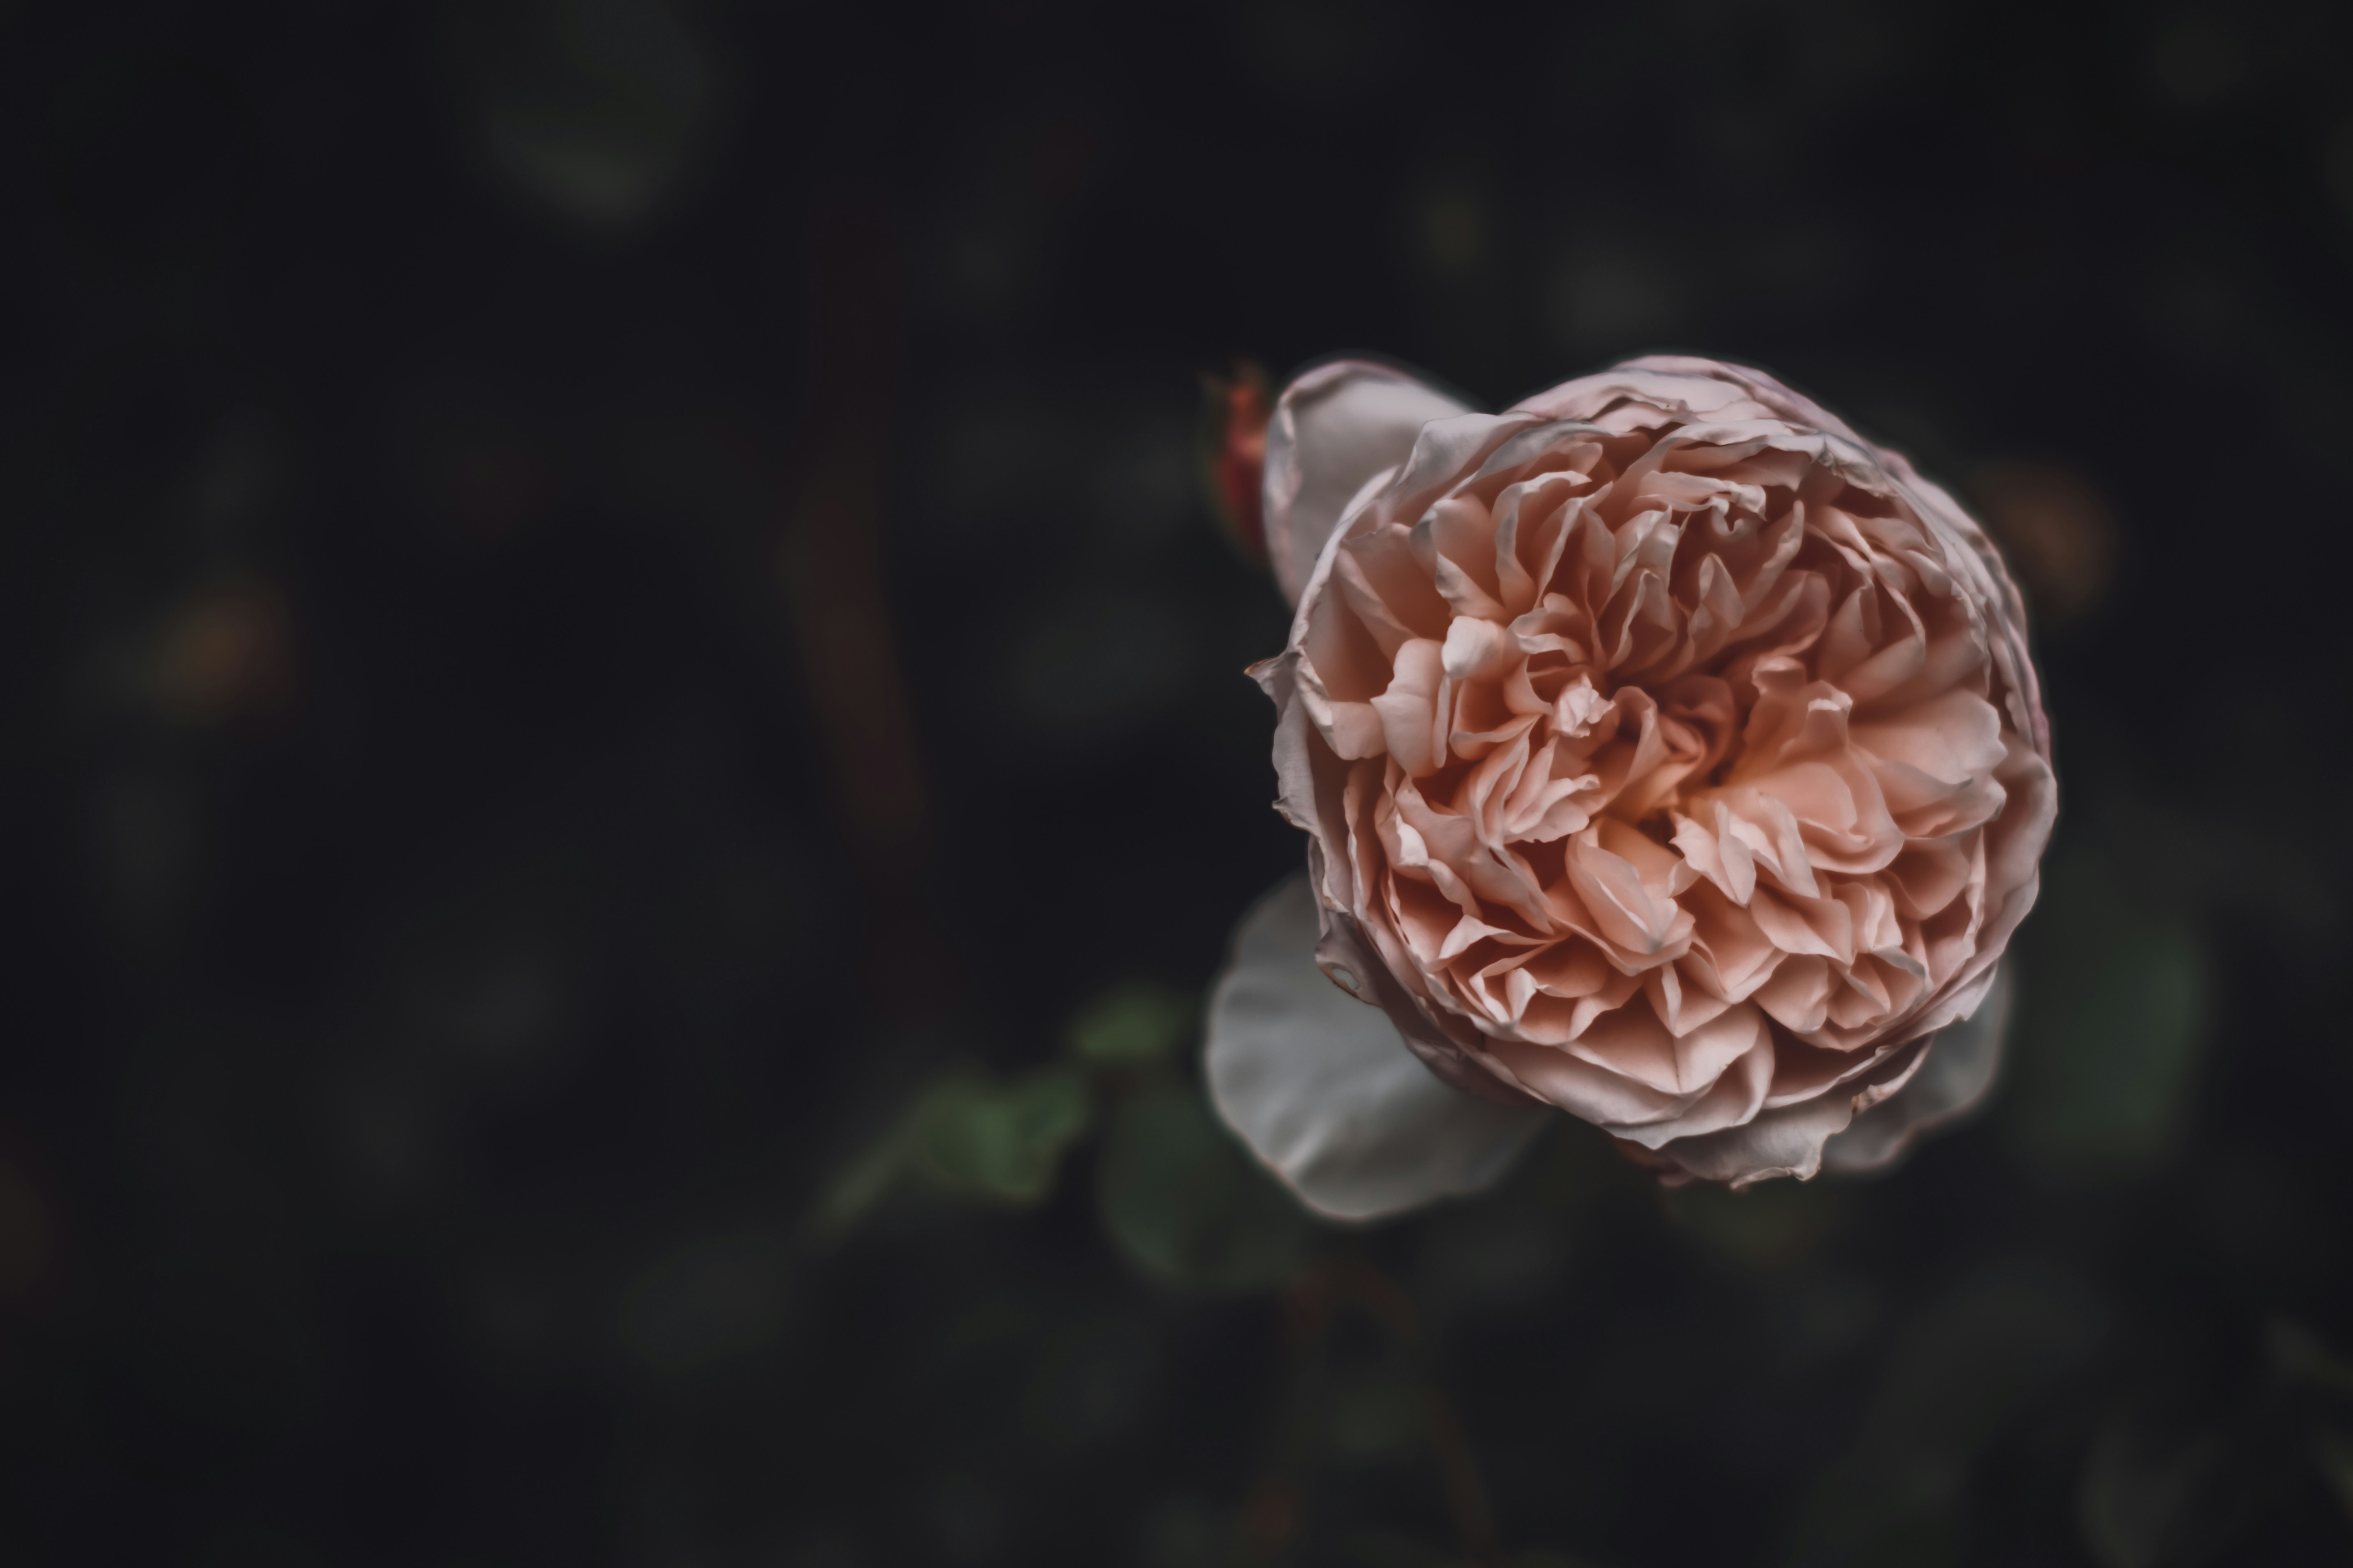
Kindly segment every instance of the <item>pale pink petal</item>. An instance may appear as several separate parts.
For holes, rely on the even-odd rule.
[[[1406,460],[1425,424],[1468,412],[1457,399],[1401,371],[1377,363],[1344,358],[1311,369],[1287,385],[1278,398],[1267,432],[1263,490],[1266,539],[1270,559],[1287,600],[1298,604],[1319,556],[1347,506],[1375,476]]]

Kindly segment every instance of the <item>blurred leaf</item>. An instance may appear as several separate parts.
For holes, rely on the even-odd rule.
[[[2228,1547],[2255,1510],[2262,1465],[2251,1435],[2197,1426],[2171,1426],[2119,1414],[2105,1423],[2089,1455],[2079,1496],[2078,1517],[2084,1541],[2103,1568],[2187,1568],[2213,1560]]]
[[[1194,1025],[1194,1009],[1187,997],[1165,986],[1141,981],[1120,985],[1103,994],[1080,1014],[1070,1027],[1068,1038],[1071,1052],[1082,1062],[1107,1067],[1138,1066],[1167,1058],[1181,1046]]]
[[[2274,1319],[2267,1325],[2266,1342],[2274,1366],[2288,1378],[2316,1386],[2339,1395],[2353,1394],[2353,1365],[2309,1330],[2287,1319]]]
[[[2324,1479],[2349,1519],[2353,1519],[2353,1436],[2337,1427],[2325,1426],[2315,1432],[2312,1441],[2313,1458]]]
[[[1304,1252],[1309,1234],[1304,1215],[1218,1124],[1197,1088],[1187,1086],[1152,1089],[1125,1100],[1111,1121],[1103,1160],[1098,1197],[1102,1216],[1119,1252],[1142,1272],[1167,1283],[1217,1291],[1240,1291],[1272,1287],[1292,1274]]]
[[[2082,1365],[2098,1346],[2106,1317],[2100,1304],[2072,1279],[2029,1268],[2007,1266],[1965,1281],[1916,1316],[1890,1351],[1879,1387],[1849,1448],[1821,1473],[1799,1523],[1788,1561],[1808,1568],[1887,1568],[1958,1561],[1965,1489],[1970,1468],[2000,1430]]]
[[[651,214],[678,185],[706,137],[715,109],[718,73],[711,51],[675,7],[657,0],[507,0],[501,5],[452,7],[463,59],[476,92],[479,132],[489,163],[500,176],[550,210],[588,228],[626,229]]]
[[[913,1167],[935,1184],[954,1194],[1012,1206],[1027,1206],[1042,1199],[1050,1189],[1061,1154],[1091,1127],[1092,1106],[1086,1082],[1075,1069],[1050,1067],[1004,1086],[961,1073],[938,1081],[917,1105],[910,1124]]]
[[[837,1240],[856,1226],[893,1187],[905,1171],[910,1150],[906,1125],[902,1121],[870,1145],[826,1187],[806,1226],[811,1236],[820,1241]]]
[[[965,1068],[955,1068],[930,1083],[910,1111],[859,1154],[828,1185],[808,1220],[807,1232],[820,1243],[840,1239],[911,1173],[951,1195],[1016,1207],[1031,1205],[1048,1194],[1061,1155],[1092,1126],[1093,1108],[1086,1079],[1076,1068],[1050,1067],[1008,1083],[998,1083]]]
[[[2010,1056],[2016,1079],[2007,1098],[2007,1119],[2021,1157],[2039,1174],[2064,1181],[2116,1179],[2135,1174],[2158,1163],[2178,1142],[2206,1018],[2211,982],[2205,949],[2184,913],[2137,894],[2116,869],[2093,852],[2080,851],[2046,869],[2042,900],[2027,929],[2019,1023]]]

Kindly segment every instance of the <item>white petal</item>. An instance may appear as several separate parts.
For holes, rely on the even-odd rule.
[[[1318,910],[1304,875],[1289,878],[1252,907],[1237,927],[1233,953],[1209,1000],[1206,1064],[1210,1095],[1221,1117],[1310,1208],[1334,1219],[1369,1220],[1479,1189],[1494,1180],[1552,1113],[1544,1106],[1499,1104],[1468,1096],[1440,1082],[1411,1052],[1384,1012],[1349,995],[1317,968]]]
[[[1424,424],[1469,412],[1466,405],[1401,371],[1372,362],[1342,359],[1319,365],[1291,381],[1279,396],[1267,432],[1263,496],[1266,541],[1271,563],[1288,602],[1297,605],[1332,530],[1369,479],[1406,460]]]
[[[1822,1150],[1822,1169],[1838,1174],[1852,1174],[1878,1170],[1894,1163],[1922,1132],[1964,1115],[1982,1102],[1996,1076],[2010,1010],[2011,988],[2008,963],[1998,967],[1992,984],[1973,1014],[1943,1028],[1932,1037],[1926,1060],[1901,1090],[1862,1114],[1844,1131],[1829,1140]]]

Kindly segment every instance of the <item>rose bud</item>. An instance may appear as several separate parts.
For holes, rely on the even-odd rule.
[[[1278,809],[1307,834],[1307,868],[1246,914],[1210,1003],[1206,1074],[1221,1116],[1312,1208],[1362,1219],[1483,1185],[1557,1107],[1601,1128],[1668,1180],[1731,1183],[1878,1168],[1985,1095],[2002,1044],[2004,947],[2033,901],[2057,795],[2021,596],[1983,529],[1908,463],[1760,372],[1697,358],[1638,358],[1487,416],[1389,366],[1353,360],[1314,366],[1282,389],[1268,428],[1262,511],[1271,565],[1297,609],[1286,649],[1251,671],[1277,706]]]
[[[1202,456],[1204,485],[1219,520],[1229,540],[1252,563],[1266,564],[1269,557],[1263,527],[1262,480],[1267,426],[1270,417],[1270,390],[1264,371],[1252,362],[1240,361],[1230,379],[1206,374],[1201,377],[1204,395]]]

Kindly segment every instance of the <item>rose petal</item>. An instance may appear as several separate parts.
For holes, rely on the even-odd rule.
[[[1900,1091],[1856,1118],[1847,1129],[1827,1141],[1822,1152],[1822,1169],[1841,1175],[1889,1169],[1925,1131],[1962,1117],[1982,1103],[1994,1080],[2004,1045],[2011,995],[2008,963],[1998,966],[1992,985],[1974,1014],[1940,1030],[1930,1039],[1926,1061]]]
[[[1762,1111],[1742,1125],[1665,1143],[1655,1151],[1689,1175],[1744,1188],[1759,1181],[1788,1176],[1807,1181],[1823,1168],[1825,1144],[1848,1128],[1863,1108],[1919,1065],[1923,1052],[1917,1044],[1897,1048],[1882,1067],[1816,1098]]]
[[[1288,384],[1280,396],[1267,432],[1264,479],[1264,515],[1269,558],[1287,601],[1297,605],[1326,541],[1348,505],[1374,476],[1407,459],[1424,424],[1470,412],[1467,405],[1402,371],[1363,360],[1337,360],[1310,370]]]
[[[1382,1009],[1356,1000],[1315,966],[1320,919],[1306,877],[1294,875],[1261,900],[1239,922],[1232,958],[1212,989],[1205,1063],[1211,1097],[1221,1117],[1310,1208],[1335,1219],[1364,1220],[1401,1212],[1444,1197],[1475,1192],[1497,1178],[1548,1117],[1546,1108],[1533,1103],[1509,1106],[1471,1097],[1440,1083],[1410,1050]],[[1362,988],[1369,977],[1350,976]]]

